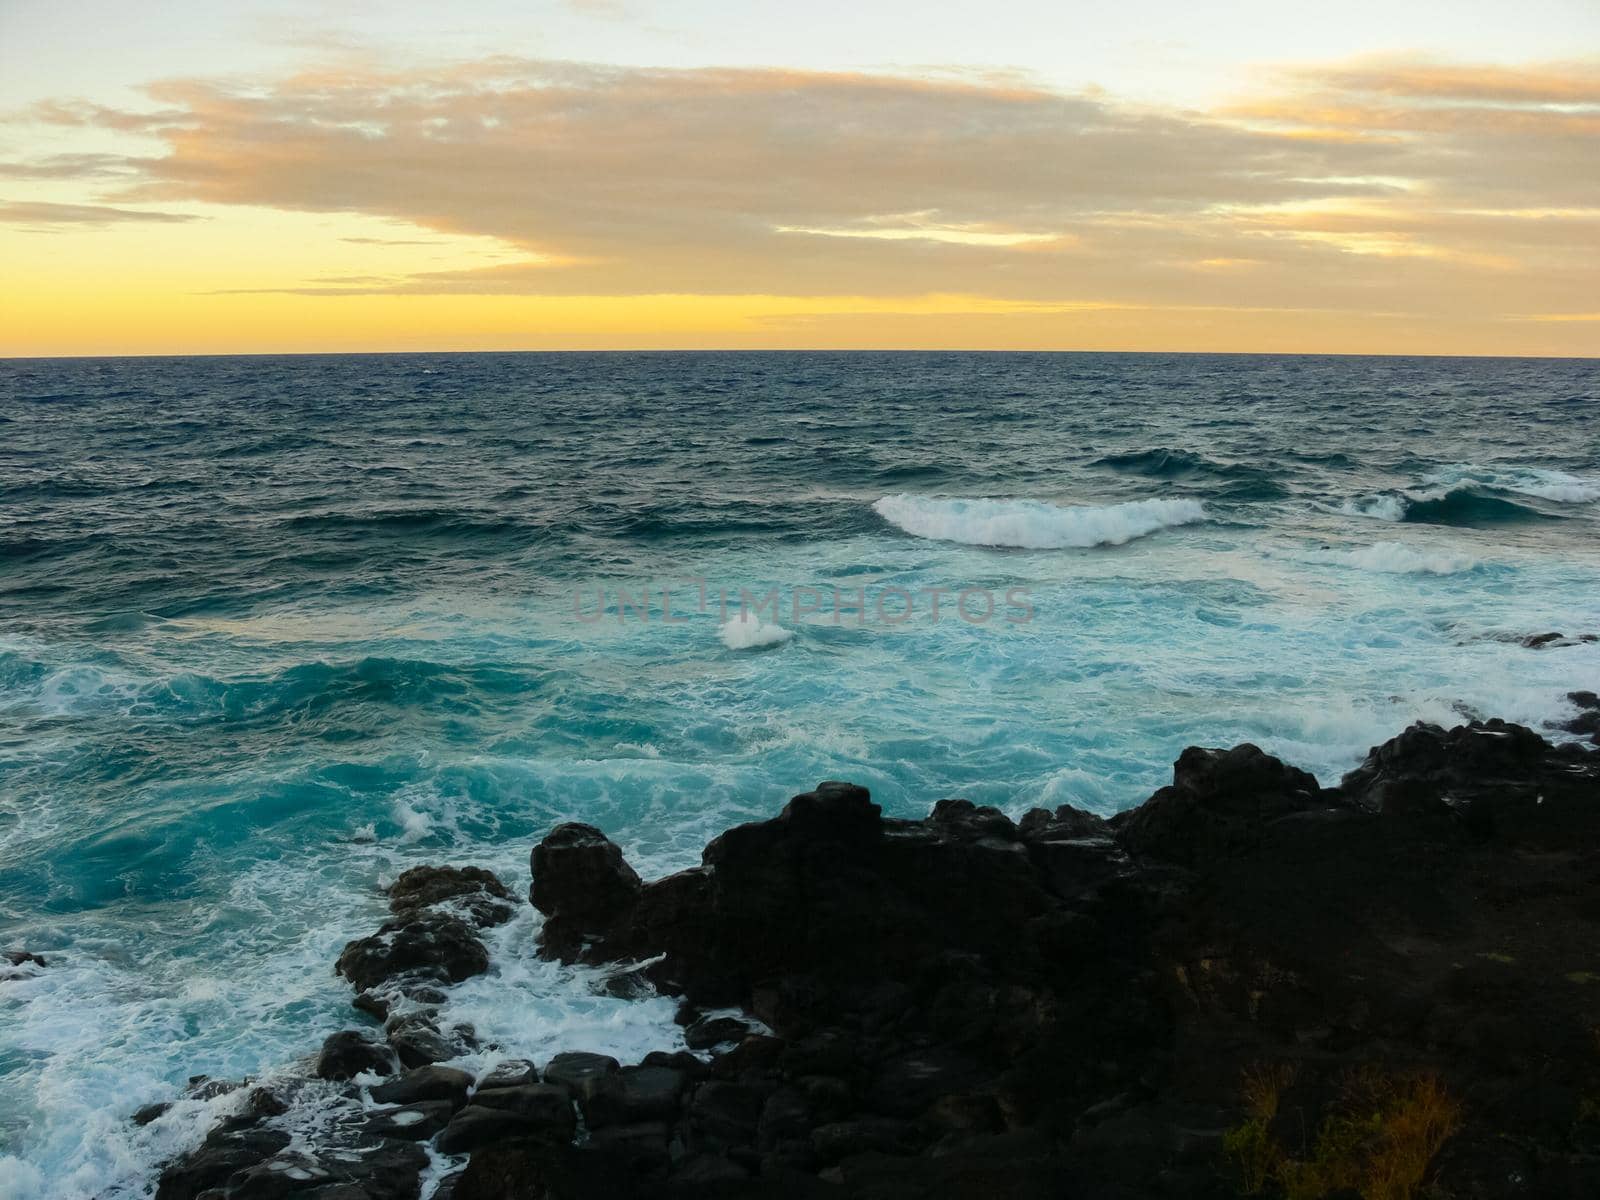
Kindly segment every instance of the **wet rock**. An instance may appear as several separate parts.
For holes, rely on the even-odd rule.
[[[620,1064],[613,1057],[587,1052],[567,1052],[556,1055],[547,1065],[543,1074],[546,1082],[564,1088],[572,1098],[581,1102],[590,1098],[606,1079],[620,1071]]]
[[[571,1097],[565,1089],[552,1084],[526,1084],[517,1086],[492,1089],[475,1093],[470,1106],[515,1114],[528,1119],[542,1129],[571,1132],[576,1120]]]
[[[221,1186],[234,1174],[256,1165],[287,1147],[290,1142],[289,1134],[276,1130],[252,1130],[248,1131],[210,1134],[198,1150],[167,1166],[160,1175],[155,1200],[194,1200],[203,1192]]]
[[[388,1046],[373,1040],[362,1030],[346,1030],[330,1035],[323,1044],[316,1065],[316,1073],[319,1078],[337,1081],[348,1080],[362,1073],[389,1075],[397,1069],[397,1061],[393,1052]]]
[[[348,943],[339,958],[335,969],[359,989],[368,990],[402,975],[455,983],[488,970],[489,961],[486,948],[468,923],[450,913],[426,910],[414,919],[386,922],[376,934]]]
[[[5,951],[3,956],[6,963],[13,967],[35,966],[39,968],[46,968],[48,964],[45,958],[37,954],[22,950]]]
[[[1307,772],[1288,766],[1250,743],[1225,750],[1191,747],[1183,751],[1175,765],[1173,784],[1158,791],[1141,806],[1118,815],[1109,822],[1122,846],[1135,855],[1183,863],[1235,853],[1258,843],[1263,828],[1273,820],[1322,806],[1318,782]]]
[[[945,799],[937,802],[928,819],[929,823],[950,828],[966,839],[995,838],[1004,841],[1014,840],[1018,835],[1018,830],[1011,820],[1000,810],[991,806],[978,806],[965,799]]]
[[[612,1125],[624,1125],[655,1121],[670,1121],[676,1119],[688,1080],[683,1072],[668,1067],[636,1066],[603,1076],[581,1105],[586,1123],[592,1130]]]
[[[558,1120],[543,1120],[538,1116],[505,1108],[493,1108],[474,1103],[458,1112],[439,1136],[436,1144],[439,1152],[448,1155],[458,1155],[472,1152],[484,1146],[509,1140],[535,1139],[564,1142],[571,1138],[576,1122],[569,1103],[565,1107],[565,1118]],[[548,1115],[556,1116],[552,1106]],[[506,1089],[510,1091],[520,1091],[524,1089]]]
[[[229,1178],[225,1193],[227,1200],[274,1200],[296,1194],[304,1194],[339,1181],[320,1161],[307,1155],[285,1153],[243,1169]]]
[[[1344,777],[1340,790],[1349,801],[1367,811],[1394,817],[1420,816],[1451,817],[1479,835],[1566,841],[1587,818],[1596,793],[1590,756],[1578,746],[1554,747],[1528,728],[1493,719],[1450,729],[1419,723],[1370,752],[1365,762]]]
[[[491,872],[478,867],[420,866],[404,871],[388,889],[390,909],[402,922],[415,919],[434,906],[445,905],[462,914],[473,925],[482,928],[504,923],[514,915],[516,902],[512,892]]]
[[[318,1162],[336,1179],[336,1186],[352,1189],[352,1194],[362,1195],[372,1200],[416,1200],[420,1193],[421,1176],[431,1163],[427,1153],[417,1142],[362,1134],[353,1141],[319,1153]],[[309,1194],[317,1200],[324,1200],[323,1192]]]
[[[1028,840],[1098,838],[1109,837],[1111,832],[1105,818],[1070,805],[1061,805],[1053,813],[1043,809],[1031,809],[1018,824],[1019,835]]]
[[[449,1123],[458,1106],[446,1099],[421,1101],[376,1111],[370,1114],[365,1126],[367,1132],[376,1136],[412,1141],[424,1141],[430,1139]]]
[[[691,1050],[707,1050],[720,1044],[740,1042],[750,1031],[750,1024],[737,1018],[726,1016],[709,1016],[700,1018],[687,1025],[684,1034],[685,1042]]]
[[[735,1082],[711,1081],[695,1087],[688,1110],[690,1127],[700,1139],[715,1145],[736,1145],[753,1143],[769,1090]]]
[[[536,846],[531,855],[532,884],[530,892],[531,903],[547,917],[541,936],[541,948],[547,955],[566,958],[574,955],[586,936],[604,932],[636,902],[642,887],[639,877],[625,861],[620,850],[595,827],[577,822],[558,825]]]
[[[501,1088],[522,1086],[540,1082],[540,1077],[533,1063],[525,1059],[508,1059],[497,1064],[477,1082],[478,1091],[486,1091]]]
[[[371,1096],[376,1103],[392,1105],[404,1105],[427,1101],[446,1101],[455,1109],[465,1104],[474,1080],[470,1073],[456,1068],[432,1065],[425,1065],[402,1073],[372,1087]]]
[[[634,1175],[662,1170],[667,1166],[669,1155],[668,1144],[672,1129],[666,1121],[648,1121],[622,1125],[608,1125],[592,1132],[587,1143],[587,1148],[622,1164]]]
[[[737,1185],[750,1178],[750,1171],[719,1154],[703,1153],[690,1156],[674,1169],[671,1180],[681,1194],[694,1195],[700,1192],[713,1195],[726,1185]]]
[[[148,1125],[158,1119],[171,1109],[173,1103],[169,1101],[163,1101],[145,1105],[135,1111],[130,1118],[133,1124],[140,1127]]]
[[[915,1124],[906,1121],[879,1117],[866,1117],[861,1119],[820,1126],[811,1132],[811,1143],[819,1161],[830,1164],[852,1156],[870,1153],[897,1155],[914,1153],[924,1144]]]
[[[449,1037],[442,1033],[432,1018],[421,1012],[390,1019],[386,1026],[386,1038],[405,1068],[416,1068],[450,1059],[466,1051],[468,1047],[462,1039]]]
[[[457,1184],[453,1200],[529,1200],[534,1197],[551,1200],[645,1200],[651,1193],[641,1189],[627,1166],[611,1154],[551,1144],[534,1139],[513,1139],[486,1146],[475,1152]]]

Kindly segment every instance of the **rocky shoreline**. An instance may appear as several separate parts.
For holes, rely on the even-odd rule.
[[[475,1030],[450,1022],[449,987],[489,968],[483,930],[511,919],[523,902],[487,870],[442,866],[409,870],[389,889],[390,920],[338,956],[361,1018],[328,1039],[300,1080],[237,1086],[231,1114],[160,1175],[157,1200],[413,1200],[428,1189],[442,1200],[624,1200],[629,1197],[1223,1197],[1600,1196],[1600,751],[1491,720],[1448,729],[1417,724],[1378,748],[1335,789],[1251,746],[1183,751],[1170,786],[1110,820],[1068,807],[1011,818],[961,800],[941,800],[924,820],[885,819],[863,788],[831,781],[793,798],[774,819],[732,828],[706,846],[701,867],[645,883],[598,828],[562,824],[532,849],[532,904],[544,914],[538,954],[606,968],[615,994],[679,996],[685,1044],[625,1065],[577,1046],[543,1064],[507,1059],[480,1078],[447,1063],[477,1046]],[[311,1134],[284,1122],[300,1093],[329,1099],[337,1113]],[[1574,732],[1600,735],[1600,700],[1580,692]]]

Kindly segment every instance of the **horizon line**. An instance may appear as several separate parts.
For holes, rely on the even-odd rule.
[[[505,349],[310,350],[209,352],[163,352],[35,354],[0,354],[0,362],[111,361],[133,359],[225,359],[307,357],[387,357],[437,355],[460,356],[567,355],[810,354],[857,355],[888,354],[1099,355],[1193,357],[1461,359],[1600,362],[1600,354],[1540,354],[1325,351],[1197,350],[1148,350],[1065,348],[944,347],[608,347],[604,348],[558,347]]]

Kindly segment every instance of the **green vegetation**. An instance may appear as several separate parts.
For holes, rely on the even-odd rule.
[[[1271,1132],[1283,1089],[1294,1080],[1293,1069],[1256,1067],[1246,1073],[1242,1085],[1246,1119],[1224,1136],[1224,1152],[1239,1172],[1245,1193],[1282,1195],[1286,1200],[1315,1200],[1331,1192],[1351,1189],[1367,1200],[1410,1200],[1417,1196],[1431,1162],[1458,1125],[1460,1107],[1433,1075],[1392,1076],[1370,1068],[1350,1075],[1319,1126],[1309,1158],[1294,1158]]]

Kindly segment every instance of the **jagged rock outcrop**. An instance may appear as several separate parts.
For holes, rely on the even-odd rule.
[[[1446,729],[1417,725],[1377,748],[1334,789],[1252,747],[1185,750],[1168,788],[1110,821],[1067,807],[1013,821],[998,809],[947,799],[920,821],[886,819],[863,788],[832,781],[795,797],[772,819],[730,829],[706,847],[700,867],[645,884],[597,828],[562,825],[534,850],[532,900],[546,915],[539,953],[615,967],[682,998],[686,1042],[702,1054],[666,1048],[631,1066],[577,1046],[542,1065],[510,1061],[470,1085],[451,1066],[421,1065],[380,1082],[359,1131],[396,1165],[423,1140],[468,1162],[440,1186],[448,1200],[625,1200],[629,1197],[1124,1197],[1229,1197],[1247,1189],[1359,1194],[1381,1168],[1416,1195],[1425,1179],[1440,1197],[1600,1195],[1600,754],[1498,721]],[[221,1132],[174,1170],[161,1195],[243,1200],[288,1162],[268,1116]],[[392,1028],[446,1030],[444,992],[393,990]],[[487,883],[459,892],[439,874],[406,923],[430,922],[464,894],[505,902]],[[306,1197],[378,1197],[373,1180],[310,1175]],[[335,1048],[372,1066],[396,1047],[373,1041]],[[451,973],[406,965],[441,987]]]

